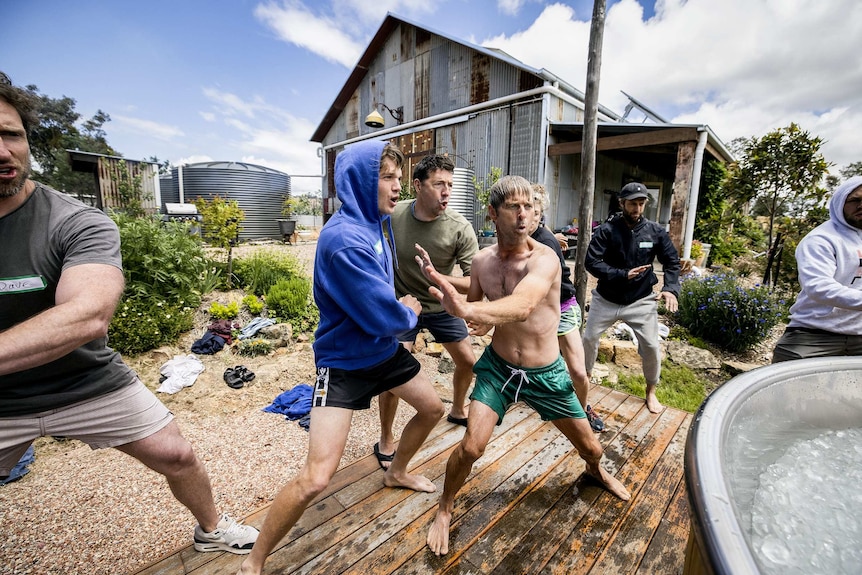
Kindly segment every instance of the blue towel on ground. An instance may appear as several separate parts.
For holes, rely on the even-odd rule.
[[[29,447],[16,465],[11,471],[9,476],[4,479],[0,479],[0,485],[12,482],[19,479],[28,473],[29,473],[29,465],[33,463],[35,459],[35,451],[33,445]]]
[[[274,399],[271,405],[263,408],[263,411],[274,413],[283,414],[288,420],[297,420],[310,413],[312,405],[313,386],[306,384],[299,384],[290,389],[283,392]]]

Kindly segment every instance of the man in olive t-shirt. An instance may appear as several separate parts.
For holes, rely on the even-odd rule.
[[[465,294],[469,284],[470,267],[473,256],[479,251],[475,232],[466,218],[448,206],[453,188],[454,163],[448,156],[433,154],[424,158],[414,167],[412,184],[416,197],[398,203],[392,216],[392,223],[398,265],[395,271],[395,286],[398,297],[410,294],[418,299],[423,307],[416,328],[399,336],[399,340],[411,352],[420,329],[428,329],[436,341],[442,345],[451,356],[455,367],[453,378],[453,402],[447,421],[465,426],[467,422],[466,397],[473,376],[472,369],[475,359],[465,321],[448,314],[437,299],[428,292],[429,283],[414,260],[417,254],[415,245],[419,244],[428,252],[437,270]],[[381,437],[375,451],[381,466],[385,468],[395,448],[392,427],[397,408],[397,399],[391,393],[380,395]],[[456,263],[461,271],[461,276],[452,276]]]

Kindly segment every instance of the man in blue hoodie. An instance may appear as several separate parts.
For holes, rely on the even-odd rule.
[[[253,550],[238,572],[259,574],[268,555],[295,524],[311,501],[326,488],[343,455],[354,410],[368,409],[372,398],[387,390],[413,407],[417,413],[406,425],[392,463],[383,476],[384,485],[434,493],[436,487],[427,477],[407,474],[407,464],[444,414],[443,404],[417,360],[399,343],[397,335],[415,327],[422,305],[410,294],[396,300],[394,284],[394,253],[390,220],[401,190],[403,154],[395,147],[380,141],[367,141],[348,146],[336,157],[335,186],[342,208],[325,224],[318,241],[314,267],[314,297],[321,314],[314,344],[317,379],[313,396],[307,461],[296,477],[277,494]]]
[[[787,329],[777,343],[773,355],[773,363],[802,358],[832,356],[862,355],[862,176],[855,176],[843,183],[834,193],[829,204],[830,218],[807,234],[799,243],[795,253],[801,290],[790,310],[791,316]]]

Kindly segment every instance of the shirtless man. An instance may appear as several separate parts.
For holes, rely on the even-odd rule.
[[[449,551],[449,530],[456,494],[464,484],[476,460],[482,455],[496,425],[500,424],[508,407],[519,399],[536,409],[543,420],[550,421],[570,440],[586,463],[587,472],[619,499],[628,500],[630,495],[626,488],[600,466],[603,449],[593,433],[575,393],[559,350],[557,335],[560,313],[559,301],[561,270],[558,258],[552,250],[529,237],[529,228],[533,215],[533,195],[530,183],[520,176],[504,176],[491,189],[489,215],[496,225],[499,243],[479,252],[473,260],[470,287],[465,301],[433,266],[426,252],[417,244],[417,261],[436,288],[428,288],[450,314],[464,318],[474,335],[482,335],[495,327],[491,344],[474,367],[476,381],[469,409],[470,417],[465,435],[448,460],[443,490],[436,514],[427,537],[427,546],[438,556]]]

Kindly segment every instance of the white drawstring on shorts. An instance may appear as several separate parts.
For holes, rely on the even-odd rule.
[[[526,373],[523,369],[516,368],[506,365],[511,370],[511,374],[501,389],[501,393],[505,390],[506,386],[510,383],[515,376],[520,376],[518,387],[515,393],[514,402],[518,402],[518,395],[520,391],[522,386],[526,383],[530,383]]]

